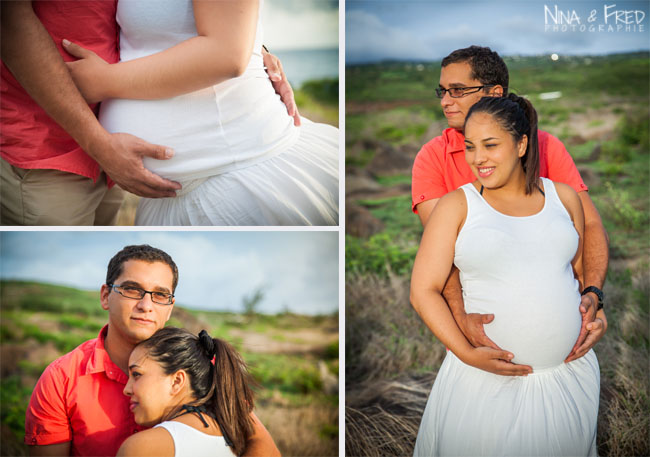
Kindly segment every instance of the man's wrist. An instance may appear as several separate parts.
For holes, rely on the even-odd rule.
[[[592,285],[587,287],[582,291],[581,296],[590,295],[596,296],[597,310],[599,310],[603,308],[603,301],[604,295],[602,291],[597,287]]]

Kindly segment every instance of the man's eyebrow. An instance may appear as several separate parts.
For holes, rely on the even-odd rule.
[[[468,87],[465,84],[461,83],[451,83],[449,87],[452,88],[461,88]]]
[[[142,285],[139,283],[135,281],[129,280],[125,280],[119,285],[124,286],[128,286],[135,287],[143,289]],[[167,288],[163,286],[155,286],[153,290],[154,291],[158,292],[171,293],[170,289]]]

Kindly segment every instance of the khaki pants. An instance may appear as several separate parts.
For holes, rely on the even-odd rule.
[[[0,224],[8,225],[115,225],[124,194],[118,186],[108,189],[103,171],[95,184],[91,179],[71,173],[47,169],[23,169],[15,167],[0,159],[1,164],[0,175]]]

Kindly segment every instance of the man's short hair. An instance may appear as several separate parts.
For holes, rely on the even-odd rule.
[[[504,89],[504,96],[507,92],[509,83],[509,75],[507,67],[502,58],[488,47],[473,46],[466,48],[455,50],[442,60],[441,66],[444,67],[453,63],[462,63],[467,62],[471,68],[471,78],[479,81],[485,85],[501,85]]]
[[[133,260],[139,260],[152,263],[155,262],[161,262],[167,264],[172,271],[173,275],[172,293],[174,292],[178,282],[178,270],[176,265],[170,255],[160,249],[144,244],[142,245],[132,245],[126,246],[120,251],[109,261],[106,279],[106,284],[113,284],[116,279],[121,275],[123,265],[126,261]]]

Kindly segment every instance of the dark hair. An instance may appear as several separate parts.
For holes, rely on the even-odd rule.
[[[539,161],[537,115],[536,111],[529,100],[511,93],[505,97],[483,97],[471,107],[465,120],[465,126],[473,114],[481,112],[491,115],[500,126],[511,135],[518,143],[525,134],[527,137],[527,149],[525,154],[520,160],[525,173],[526,185],[526,194],[531,194],[536,187],[539,176]]]
[[[161,262],[167,264],[172,271],[173,277],[172,292],[174,292],[178,282],[178,269],[172,258],[165,252],[159,249],[145,244],[141,245],[132,245],[126,246],[120,251],[109,261],[106,279],[106,284],[113,284],[116,279],[122,274],[122,267],[125,262],[129,260],[139,260],[151,263],[156,262]]]
[[[485,85],[501,85],[504,90],[504,95],[507,94],[509,82],[509,75],[507,66],[499,54],[493,51],[489,47],[471,46],[466,48],[455,50],[442,60],[441,66],[444,67],[450,64],[467,62],[471,68],[471,78],[479,81]]]
[[[243,455],[247,441],[253,433],[253,423],[251,418],[254,402],[251,386],[254,382],[246,367],[245,363],[236,350],[223,340],[213,338],[204,330],[197,336],[184,329],[173,327],[166,327],[159,330],[148,339],[138,345],[146,349],[149,356],[161,365],[167,376],[181,370],[185,370],[189,377],[191,390],[197,401],[191,405],[196,406],[204,405],[208,411],[215,416],[225,438],[232,443],[234,455]],[[173,417],[179,411],[172,411],[168,417]]]

